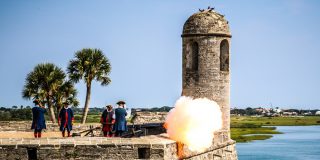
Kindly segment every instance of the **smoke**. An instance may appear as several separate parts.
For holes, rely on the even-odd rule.
[[[202,151],[211,146],[215,131],[221,129],[222,125],[222,114],[219,105],[214,101],[212,101],[206,98],[194,99],[185,96],[179,98],[176,102],[175,106],[169,113],[166,119],[165,125],[169,138],[181,143],[186,144],[191,151]]]

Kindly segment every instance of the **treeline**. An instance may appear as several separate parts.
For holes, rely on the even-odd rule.
[[[19,108],[16,106],[11,107],[13,108],[9,108],[1,107],[0,110],[0,120],[3,121],[15,121],[28,120],[32,120],[32,111],[30,106],[25,107],[21,106]]]
[[[11,108],[5,107],[0,107],[0,121],[31,121],[32,119],[32,107],[28,106],[25,106],[25,108],[22,104],[21,106],[12,106]],[[103,112],[104,108],[90,108],[88,114],[89,115],[99,115]],[[83,108],[76,108],[72,107],[76,115],[76,121],[79,122],[81,121],[81,116]],[[49,110],[47,108],[47,112],[45,114],[45,118],[48,122],[50,119],[50,117],[48,113]]]
[[[132,109],[132,113],[140,111],[153,112],[168,112],[174,107],[164,106],[163,107],[159,107],[145,108],[134,108]]]
[[[93,107],[95,108],[89,108],[88,115],[98,115],[102,113],[104,111],[105,107],[99,107],[101,108],[97,107]],[[74,108],[76,107],[72,108],[74,113],[77,115],[78,115],[82,114],[83,108]]]
[[[163,107],[159,107],[145,108],[133,108],[132,107],[131,112],[143,111],[150,112],[168,112],[174,107],[164,106]],[[98,115],[102,113],[104,111],[105,107],[93,107],[95,108],[90,108],[88,114],[89,115]],[[74,113],[77,114],[82,114],[82,112],[83,108],[73,108]]]

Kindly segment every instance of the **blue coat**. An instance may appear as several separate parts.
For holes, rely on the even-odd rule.
[[[46,109],[39,107],[33,107],[32,110],[33,117],[31,129],[35,129],[39,130],[46,129],[46,127],[44,115],[46,111]]]
[[[62,108],[60,111],[59,115],[59,119],[58,119],[60,123],[60,131],[63,131],[65,127],[68,130],[66,131],[71,131],[72,129],[72,122],[74,119],[74,115],[72,109],[70,108],[64,109],[66,108]]]
[[[115,109],[115,122],[113,130],[118,131],[127,131],[127,125],[126,118],[125,118],[127,114],[126,110],[123,108],[119,108]]]

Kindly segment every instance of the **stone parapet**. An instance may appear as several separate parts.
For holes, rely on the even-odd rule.
[[[176,142],[167,138],[166,134],[157,135],[135,138],[115,138],[93,137],[56,138],[42,138],[38,139],[30,138],[16,138],[0,139],[0,159],[5,159],[9,160],[14,159],[31,159],[35,158],[40,160],[43,159],[108,159],[116,160],[131,159],[164,159],[173,160],[178,159],[199,160],[206,159],[233,160],[237,159],[237,154],[235,148],[235,142],[231,140],[222,144],[214,145],[205,151],[199,152],[189,152],[184,149],[185,154],[178,158],[178,146]]]
[[[63,138],[51,138],[29,139],[16,139],[12,138],[6,139],[0,139],[0,159],[28,159],[32,158],[43,159],[176,159],[175,149],[176,145],[175,141],[166,138],[159,135],[157,136],[147,136],[139,138],[114,138],[92,137]]]
[[[32,131],[31,128],[32,121],[0,121],[0,131],[23,131],[27,132]],[[101,126],[101,124],[99,123],[90,123],[86,124],[75,124],[73,127],[73,131],[78,132],[76,131],[81,131],[85,130],[90,129],[90,126],[97,127]],[[59,127],[58,124],[54,124],[50,122],[46,122],[47,129],[45,130],[50,131],[59,131]]]
[[[133,117],[132,121],[134,124],[138,124],[153,123],[164,123],[167,115],[169,113],[167,112],[150,112],[143,111],[139,112],[135,112]]]

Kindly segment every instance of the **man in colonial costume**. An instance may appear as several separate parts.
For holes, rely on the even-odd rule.
[[[64,106],[60,111],[58,119],[58,123],[60,126],[60,131],[62,132],[62,136],[65,137],[65,132],[67,129],[68,137],[72,136],[70,134],[70,132],[71,132],[74,120],[74,115],[72,109],[68,107],[69,103],[65,101]]]
[[[103,113],[101,117],[100,123],[103,125],[102,130],[105,138],[106,137],[111,137],[113,136],[112,132],[112,128],[114,123],[114,114],[112,108],[114,108],[110,105],[107,105],[106,108]]]
[[[115,123],[113,131],[114,129],[116,136],[117,137],[121,137],[123,133],[123,132],[127,131],[127,126],[126,117],[127,113],[125,109],[124,110],[125,106],[125,102],[123,101],[119,101],[118,103],[117,101],[118,107],[119,108],[115,109]]]
[[[34,129],[34,137],[37,138],[41,138],[41,135],[42,129],[46,129],[46,127],[44,115],[46,111],[45,107],[42,105],[38,99],[37,99],[32,102],[35,104],[35,107],[32,108],[32,111],[33,117],[31,129]]]

